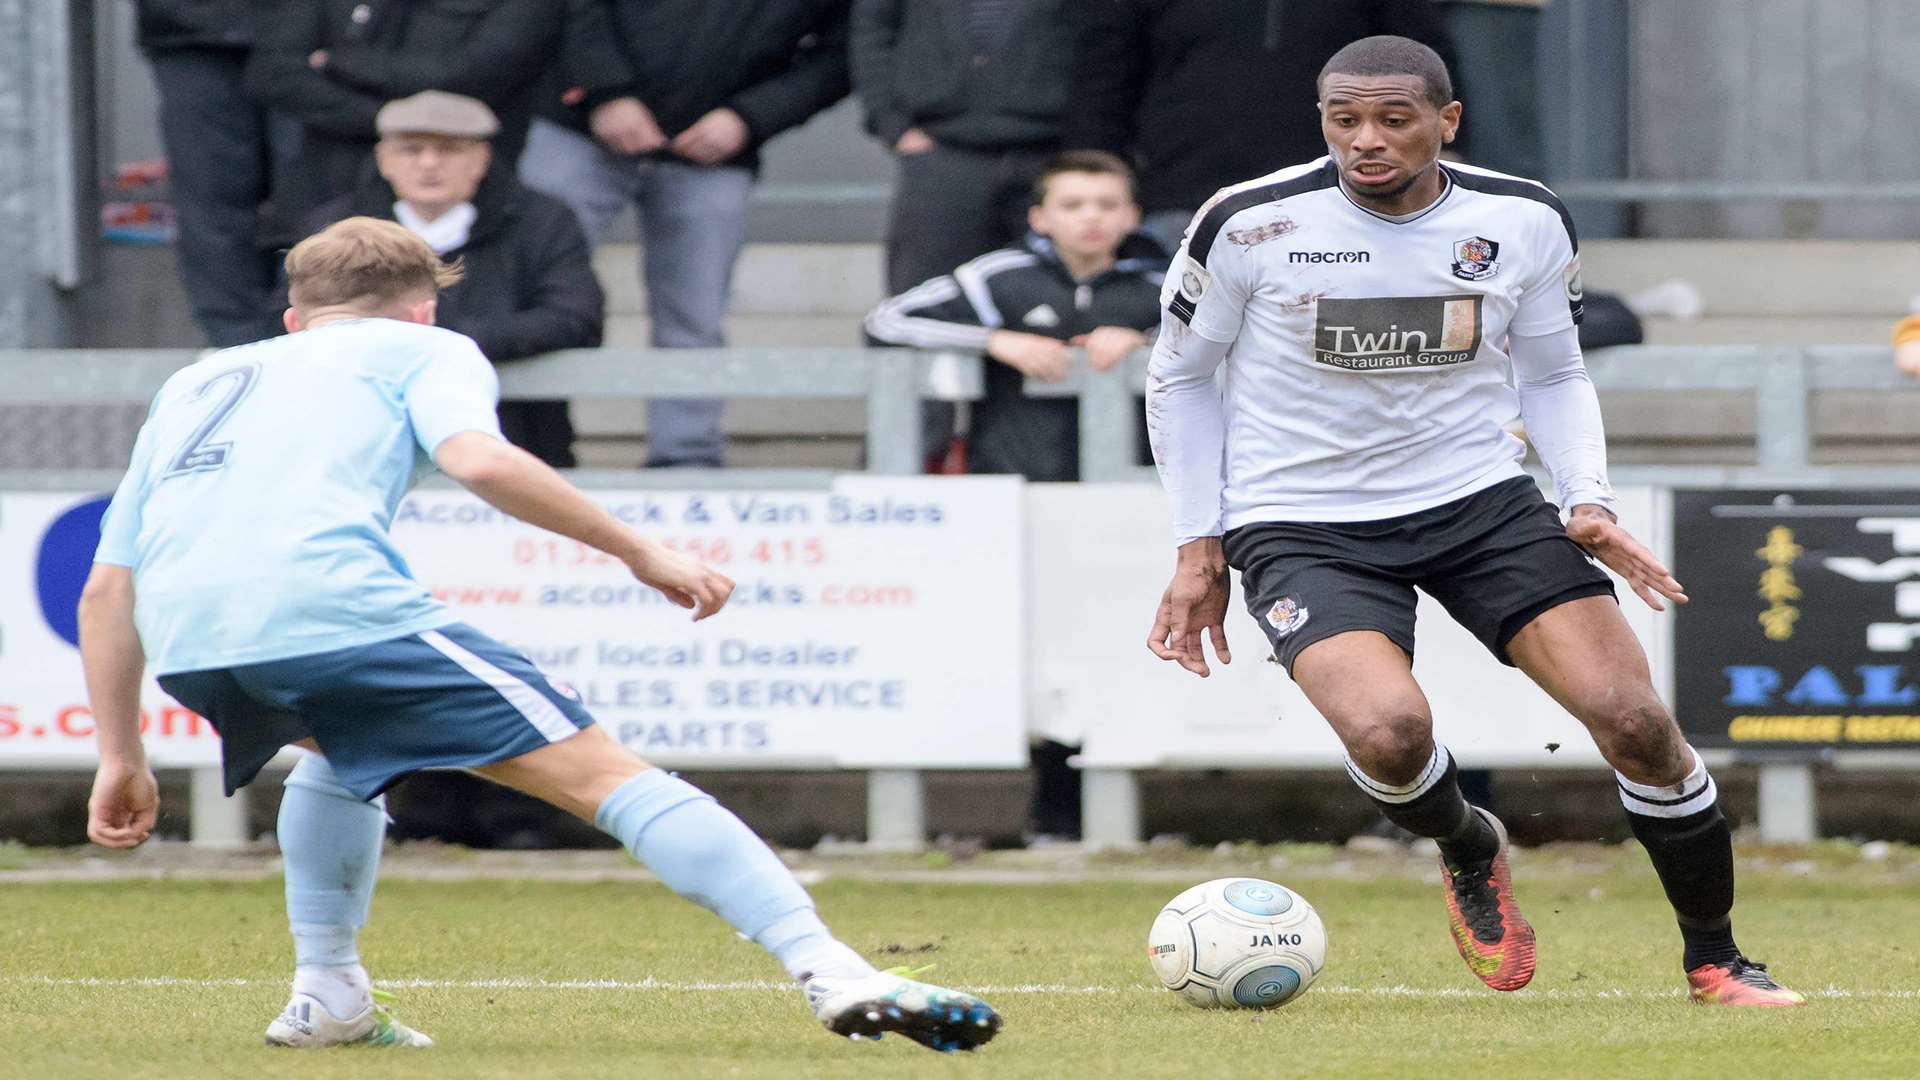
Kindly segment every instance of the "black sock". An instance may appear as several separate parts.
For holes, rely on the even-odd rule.
[[[1718,805],[1716,787],[1697,759],[1695,769],[1680,784],[1670,788],[1655,788],[1618,778],[1630,828],[1647,852],[1677,917],[1684,943],[1683,967],[1689,972],[1705,964],[1729,964],[1740,955],[1731,930],[1730,915],[1734,899],[1734,870],[1730,829]]]
[[[1391,822],[1415,835],[1435,839],[1448,865],[1457,868],[1464,864],[1491,859],[1498,851],[1498,839],[1491,826],[1465,802],[1458,785],[1456,764],[1444,746],[1436,743],[1427,765],[1409,785],[1390,785],[1368,776],[1350,758],[1345,762],[1350,776]]]

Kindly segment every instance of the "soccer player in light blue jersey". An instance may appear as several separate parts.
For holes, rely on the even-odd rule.
[[[432,1045],[378,1004],[355,942],[368,914],[385,827],[382,791],[419,768],[462,767],[550,802],[606,830],[678,893],[713,911],[781,961],[829,1031],[859,1039],[895,1031],[939,1051],[973,1049],[997,1033],[1001,1018],[978,998],[877,970],[829,933],[804,890],[764,842],[702,791],[640,759],[605,734],[576,700],[518,653],[458,621],[417,583],[386,535],[396,506],[420,474],[434,466],[498,509],[617,557],[637,579],[703,619],[725,606],[734,584],[719,572],[637,535],[535,458],[501,440],[496,418],[497,378],[470,338],[433,326],[437,292],[459,278],[422,241],[396,223],[353,217],[299,243],[287,255],[289,336],[217,352],[173,375],[158,393],[110,509],[80,609],[81,651],[102,754],[90,803],[89,838],[107,847],[134,848],[152,833],[159,799],[139,735],[139,683],[149,660],[166,692],[209,719],[221,734],[228,793],[248,783],[287,744],[309,750],[289,776],[277,823],[296,961],[291,1000],[265,1034],[273,1046]]]

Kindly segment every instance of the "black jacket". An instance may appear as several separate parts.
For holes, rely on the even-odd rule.
[[[635,96],[649,108],[670,139],[716,107],[731,107],[749,127],[749,145],[733,163],[755,165],[758,147],[777,134],[801,124],[848,94],[847,24],[849,0],[569,0],[562,68],[566,103],[550,101],[543,111],[553,119],[585,132],[591,107],[622,96]]]
[[[968,26],[964,0],[854,0],[850,32],[853,84],[866,110],[866,126],[890,148],[908,128],[918,127],[940,143],[980,148],[1057,145],[1067,113],[1072,35],[1064,7],[1086,0],[1023,0],[991,48],[977,54]]]
[[[1099,148],[1131,157],[1140,172],[1140,200],[1146,211],[1193,210],[1221,188],[1326,154],[1316,107],[1318,72],[1336,51],[1352,41],[1377,34],[1397,34],[1427,43],[1453,67],[1452,49],[1432,0],[1075,0],[1069,6],[1076,20],[1072,114],[1067,124],[1066,145],[1073,148]]]
[[[352,189],[376,137],[373,119],[384,103],[431,88],[462,94],[484,100],[498,116],[502,129],[492,140],[496,161],[517,162],[530,120],[535,85],[555,59],[561,26],[557,0],[270,0],[259,5],[258,37],[246,74],[249,94],[304,126],[300,167],[295,175],[275,178],[274,199],[281,221],[298,222],[317,204]],[[324,70],[310,68],[309,55],[322,48],[329,53]]]
[[[444,257],[463,260],[466,278],[440,295],[437,324],[470,336],[496,365],[558,349],[597,347],[602,339],[605,300],[591,264],[591,253],[575,215],[564,203],[520,185],[512,168],[496,161],[473,198],[477,217],[466,245]],[[573,435],[564,402],[506,402],[500,416],[508,439],[551,464],[570,465]],[[364,215],[393,220],[394,192],[377,174],[370,174],[357,190],[322,205],[306,222],[308,233],[349,216]]]
[[[1021,244],[979,256],[948,274],[881,303],[866,319],[866,332],[883,343],[929,349],[984,349],[990,330],[1004,329],[1068,340],[1107,325],[1148,331],[1160,324],[1160,288],[1169,256],[1157,242],[1138,232],[1122,244],[1115,267],[1086,281],[1075,281],[1045,238],[1030,234]],[[1027,398],[1022,373],[1008,365],[990,359],[985,366],[985,397],[974,406],[969,435],[969,470],[984,473],[1017,473],[1037,482],[1078,480],[1078,418],[1075,398]]]
[[[215,48],[241,50],[249,48],[253,41],[253,4],[245,0],[137,0],[137,43],[148,52],[182,48]]]

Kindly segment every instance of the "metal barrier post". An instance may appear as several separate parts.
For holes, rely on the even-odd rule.
[[[1086,848],[1129,850],[1142,846],[1142,815],[1137,774],[1132,769],[1090,768],[1082,772],[1082,838]]]
[[[870,353],[874,358],[867,400],[867,472],[884,475],[916,475],[922,471],[919,360],[917,354],[903,351],[877,352]]]
[[[222,769],[218,765],[193,768],[190,772],[190,841],[197,846],[212,848],[243,848],[248,841],[247,791],[243,789],[230,798],[225,796]]]
[[[884,475],[914,475],[922,472],[921,423],[918,356],[909,352],[878,357],[873,368],[867,403],[867,472]],[[867,845],[874,850],[921,850],[926,840],[923,776],[913,769],[871,770],[868,775]]]
[[[1130,358],[1119,367],[1106,373],[1095,373],[1081,364],[1077,370],[1079,390],[1078,406],[1080,453],[1080,476],[1084,481],[1113,482],[1131,480],[1137,455],[1137,417],[1139,410],[1130,380],[1123,377]]]
[[[875,769],[868,772],[867,842],[869,849],[890,851],[919,851],[925,846],[924,783],[921,771],[909,769]]]
[[[1762,841],[1771,844],[1803,844],[1813,842],[1817,837],[1816,798],[1812,766],[1804,763],[1794,764],[1762,764],[1759,777],[1759,825]]]
[[[1812,430],[1807,355],[1800,349],[1785,348],[1767,353],[1758,371],[1755,393],[1755,411],[1758,465],[1762,468],[1801,470],[1808,466],[1811,460]]]

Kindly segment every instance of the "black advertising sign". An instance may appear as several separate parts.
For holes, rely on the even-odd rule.
[[[1674,494],[1674,571],[1692,599],[1674,615],[1675,711],[1694,745],[1776,749],[1920,747],[1920,510],[1920,490],[1749,490],[1676,490]]]

